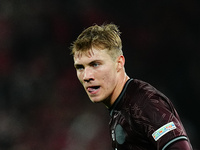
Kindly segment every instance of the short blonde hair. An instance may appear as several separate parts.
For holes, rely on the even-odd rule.
[[[91,26],[84,30],[72,44],[70,48],[71,48],[71,54],[74,55],[78,52],[85,52],[92,48],[92,47],[96,47],[102,49],[107,49],[112,58],[116,58],[118,56],[123,55],[122,48],[122,42],[120,36],[121,33],[118,28],[115,24],[109,23],[111,24],[104,24],[100,26],[99,25],[95,25]]]

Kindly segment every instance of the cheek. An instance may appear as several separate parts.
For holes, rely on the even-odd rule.
[[[83,83],[82,76],[82,74],[77,72],[77,77],[81,83]]]
[[[106,88],[110,88],[115,85],[116,73],[114,70],[109,70],[104,74],[103,79],[103,80],[106,86]]]

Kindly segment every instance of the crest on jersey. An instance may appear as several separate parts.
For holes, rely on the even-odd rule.
[[[126,134],[126,133],[120,124],[118,124],[115,129],[116,139],[116,140],[118,143],[119,144],[123,144],[125,142]]]
[[[122,144],[125,142],[126,134],[126,133],[120,124],[117,124],[114,130],[113,129],[111,133],[112,139],[112,140],[117,142],[117,143],[121,145]]]

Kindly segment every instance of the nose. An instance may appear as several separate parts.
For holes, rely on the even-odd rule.
[[[88,68],[85,68],[84,72],[83,79],[85,82],[89,82],[93,80],[94,80],[93,72],[92,69]]]

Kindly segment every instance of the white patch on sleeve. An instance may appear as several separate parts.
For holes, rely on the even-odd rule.
[[[156,141],[164,135],[170,131],[176,129],[176,127],[174,123],[173,122],[169,122],[171,123],[168,123],[164,125],[154,132],[152,135],[155,141]]]

